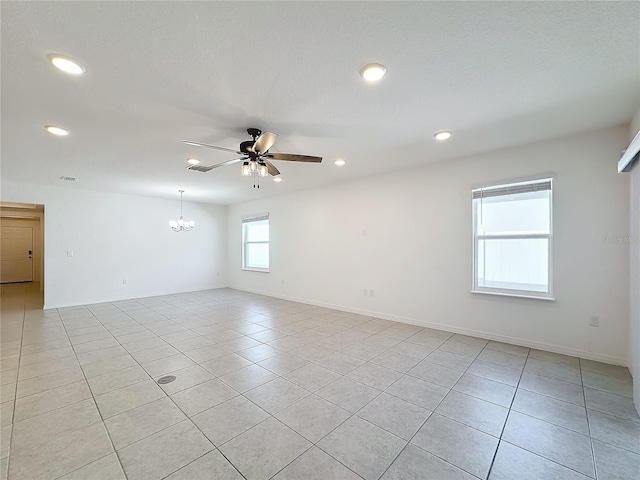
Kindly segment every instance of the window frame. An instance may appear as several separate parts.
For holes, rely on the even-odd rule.
[[[554,236],[553,229],[553,197],[554,183],[553,178],[542,178],[508,183],[496,184],[472,189],[471,193],[472,223],[472,282],[471,293],[475,293],[542,300],[555,301],[553,283],[553,240]],[[548,239],[548,292],[543,292],[528,290],[521,290],[482,286],[478,286],[478,261],[479,241],[486,239],[511,239],[515,240],[526,239],[541,239]],[[490,234],[478,235],[477,231],[478,223],[476,201],[473,194],[478,191],[540,183],[549,181],[549,233]]]
[[[253,215],[242,218],[241,223],[242,250],[241,255],[242,259],[242,263],[241,267],[243,271],[251,271],[269,273],[271,264],[270,233],[270,218],[269,213],[263,213],[265,214]],[[266,244],[268,248],[268,268],[247,265],[247,245],[254,245],[256,244]],[[265,241],[247,241],[246,236],[247,225],[254,222],[263,221],[265,220],[268,222],[269,228],[269,240]]]

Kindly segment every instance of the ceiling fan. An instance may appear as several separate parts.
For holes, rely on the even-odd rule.
[[[202,143],[190,141],[182,141],[181,143],[193,146],[210,148],[230,152],[241,155],[241,157],[208,166],[190,165],[186,169],[202,172],[207,172],[215,168],[242,162],[241,175],[246,176],[254,176],[254,187],[259,188],[259,183],[255,182],[257,177],[276,176],[281,173],[269,160],[303,162],[318,163],[322,162],[322,157],[282,153],[268,153],[276,140],[277,134],[268,131],[264,132],[256,128],[248,128],[247,132],[253,139],[240,143],[238,150]]]

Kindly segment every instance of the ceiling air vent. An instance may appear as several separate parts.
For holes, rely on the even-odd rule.
[[[64,181],[70,181],[72,182],[76,180],[77,178],[78,177],[65,176],[61,176],[60,179]]]

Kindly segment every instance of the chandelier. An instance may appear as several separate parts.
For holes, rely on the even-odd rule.
[[[183,218],[183,194],[184,190],[179,190],[180,194],[180,217],[178,221],[170,221],[169,224],[173,231],[178,232],[183,231],[188,231],[194,228],[195,223],[193,220],[189,221],[185,221]]]

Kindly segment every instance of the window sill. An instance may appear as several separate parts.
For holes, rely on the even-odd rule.
[[[252,271],[256,272],[269,273],[270,270],[269,269],[254,267],[243,267],[242,270],[245,271]]]
[[[474,294],[480,294],[498,296],[521,298],[537,300],[550,301],[554,302],[557,300],[553,297],[549,296],[541,296],[531,295],[523,293],[511,293],[491,291],[476,290],[472,290],[471,293]]]

